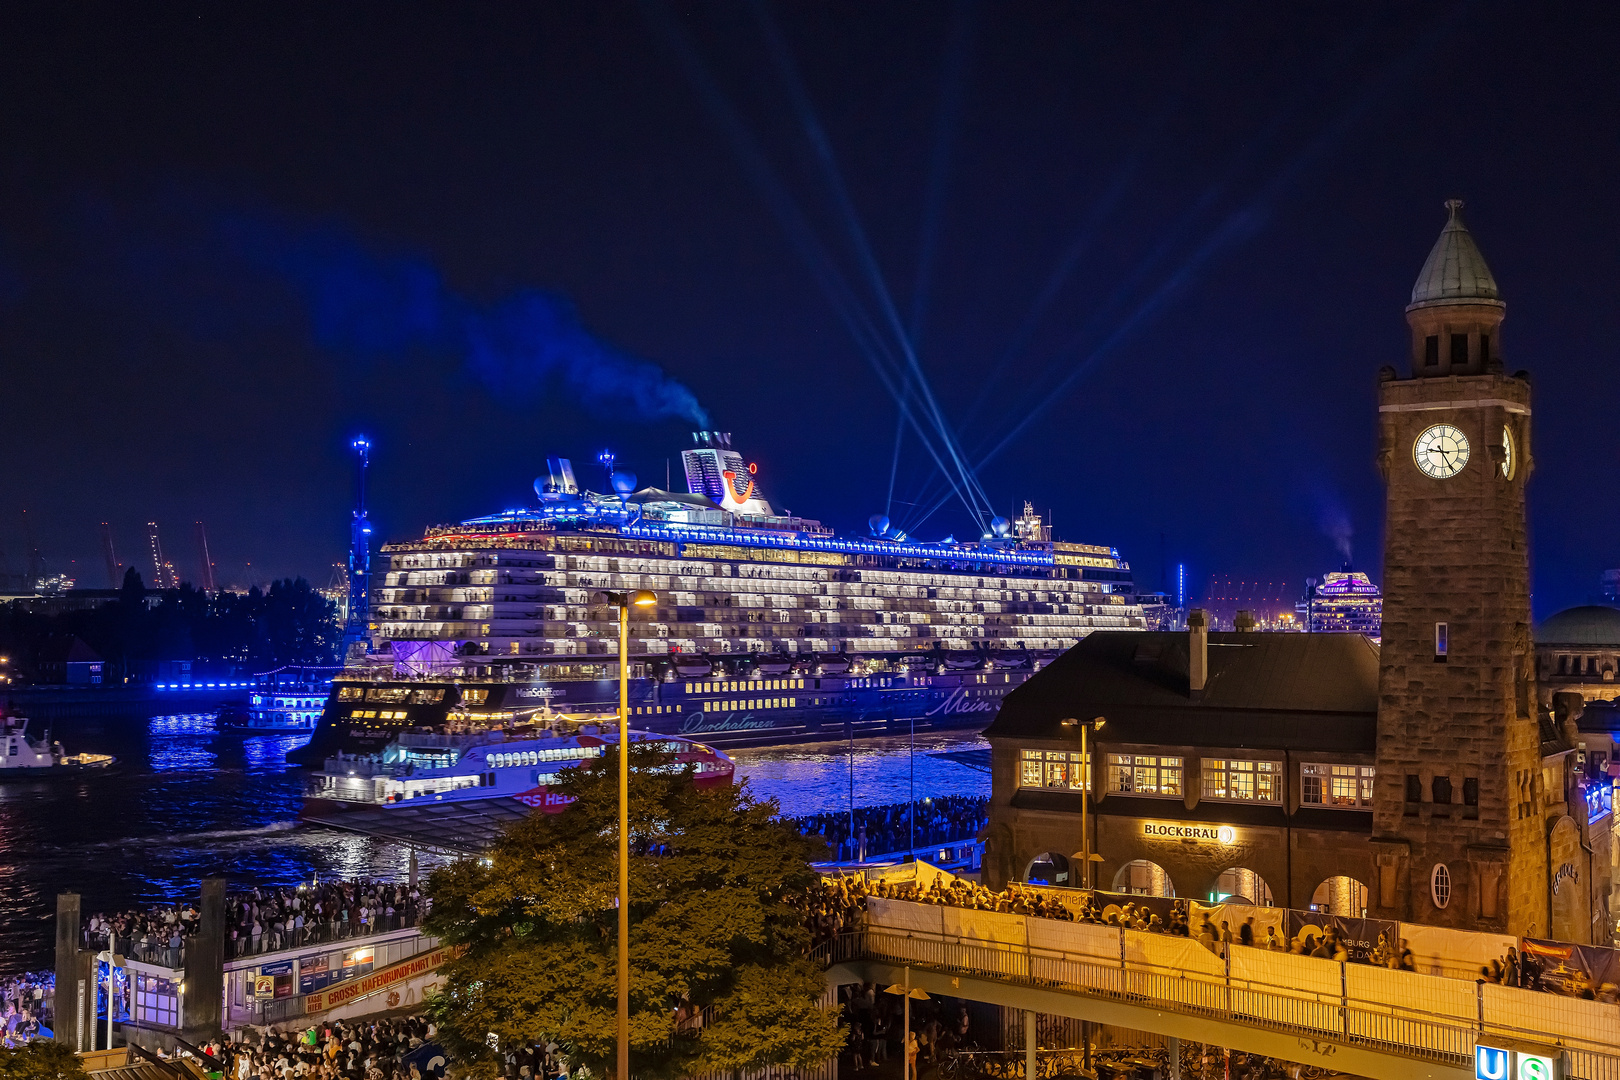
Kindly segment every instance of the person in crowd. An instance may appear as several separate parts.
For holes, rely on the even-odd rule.
[[[226,895],[226,943],[232,957],[328,942],[359,934],[391,930],[419,924],[429,907],[418,888],[406,884],[357,879],[313,882],[292,887],[262,887]],[[185,938],[197,931],[201,911],[189,902],[111,914],[92,914],[83,933],[85,949],[109,948],[146,961],[181,965]]]

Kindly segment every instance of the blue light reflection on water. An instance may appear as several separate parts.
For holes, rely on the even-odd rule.
[[[912,762],[915,766],[915,797],[919,799],[949,795],[989,796],[990,774],[934,754],[988,749],[988,743],[972,731],[917,735],[914,746],[906,735],[857,741],[853,748],[853,790],[855,807],[907,802],[912,793]],[[850,802],[850,748],[847,743],[820,743],[803,745],[732,751],[739,779],[745,779],[751,791],[759,798],[776,798],[782,815],[795,816],[848,809]]]
[[[57,721],[52,734],[71,752],[114,753],[119,759],[118,770],[106,775],[0,784],[0,974],[49,966],[56,893],[78,891],[86,912],[109,911],[196,895],[200,878],[221,873],[235,886],[296,884],[313,876],[405,878],[410,854],[403,845],[297,824],[307,777],[284,761],[286,753],[303,742],[304,737],[221,735],[211,714],[184,714],[149,718],[104,718]],[[833,743],[737,751],[738,774],[760,798],[776,798],[787,816],[846,809],[849,797],[847,745]],[[900,802],[908,798],[911,756],[908,740],[903,737],[864,741],[854,747],[856,805]],[[917,796],[989,793],[989,774],[930,754],[984,746],[975,734],[919,735],[915,755]],[[419,864],[425,874],[435,862],[425,856]]]

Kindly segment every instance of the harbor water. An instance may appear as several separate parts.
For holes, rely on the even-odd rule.
[[[234,888],[294,884],[317,877],[404,879],[410,854],[402,845],[298,823],[307,774],[285,762],[285,754],[305,737],[245,736],[219,733],[211,714],[188,714],[138,718],[58,720],[52,733],[71,752],[114,753],[120,764],[113,774],[0,784],[0,975],[50,967],[55,894],[77,890],[86,912],[109,912],[195,897],[201,877],[223,874]],[[736,752],[738,774],[759,798],[776,798],[787,816],[846,809],[853,793],[856,807],[906,801],[914,788],[917,798],[954,794],[988,795],[987,748],[975,732],[966,731],[861,741],[752,749]]]

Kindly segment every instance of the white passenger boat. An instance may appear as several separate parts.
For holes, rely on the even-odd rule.
[[[488,730],[462,733],[402,732],[381,754],[338,754],[326,759],[306,800],[305,814],[364,805],[390,807],[459,802],[506,797],[549,812],[559,811],[570,801],[554,790],[563,769],[589,766],[619,741],[616,729],[587,724],[572,734],[550,729]],[[675,736],[631,730],[631,743],[649,744],[669,754],[675,767],[692,766],[698,788],[732,783],[735,765],[727,755],[707,745]]]

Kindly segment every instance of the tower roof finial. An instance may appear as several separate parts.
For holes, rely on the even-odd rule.
[[[1448,220],[1430,253],[1414,285],[1408,310],[1414,307],[1448,304],[1480,303],[1502,305],[1500,293],[1496,282],[1463,220],[1463,200],[1453,198],[1445,201],[1444,205],[1448,212]]]

